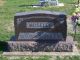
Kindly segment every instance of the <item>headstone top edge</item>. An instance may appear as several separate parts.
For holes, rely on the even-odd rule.
[[[22,16],[32,14],[38,14],[41,13],[39,14],[43,13],[41,14],[46,14],[59,15],[66,15],[66,13],[62,12],[49,11],[37,10],[38,11],[26,12],[22,12],[16,13],[15,17],[16,16]]]

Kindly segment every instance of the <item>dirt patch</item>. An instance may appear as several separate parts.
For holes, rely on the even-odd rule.
[[[3,6],[5,2],[4,0],[0,0],[0,6]]]

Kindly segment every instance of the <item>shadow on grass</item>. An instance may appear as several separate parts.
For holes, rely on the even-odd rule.
[[[0,51],[3,51],[1,52],[6,51],[7,51],[7,42],[1,41],[0,42]]]

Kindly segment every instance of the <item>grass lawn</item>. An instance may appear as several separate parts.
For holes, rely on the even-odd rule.
[[[29,56],[25,57],[27,56],[23,57],[25,56],[19,57],[20,56],[16,57],[12,56],[14,57],[5,57],[1,56],[0,59],[1,60],[80,60],[80,56],[62,56],[64,57],[54,56],[55,57],[51,56],[43,56],[33,57]]]

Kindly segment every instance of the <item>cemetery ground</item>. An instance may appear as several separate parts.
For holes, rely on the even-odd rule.
[[[75,8],[74,4],[75,6],[75,3],[77,3],[77,0],[66,0],[62,1],[64,0],[59,0],[59,1],[64,3],[66,5],[62,7],[54,7],[56,6],[52,7],[54,6],[42,7],[34,8],[30,6],[26,6],[20,7],[22,5],[34,4],[38,4],[38,0],[23,0],[25,1],[21,0],[0,0],[0,41],[5,41],[6,42],[10,40],[10,37],[14,35],[14,24],[13,26],[14,22],[13,23],[14,19],[14,16],[16,12],[23,12],[27,11],[40,10],[46,10],[55,11],[59,11],[67,13],[68,17],[69,16],[74,12]],[[54,59],[55,60],[65,60],[63,59],[68,60],[80,60],[80,56],[68,56],[62,57],[58,56],[54,57],[48,56],[44,56],[36,58],[28,57],[24,58],[26,57],[22,57],[14,59],[13,57],[8,59],[12,59],[17,60],[15,59],[20,60],[50,60],[52,57],[53,59],[52,60]],[[77,32],[75,41],[79,42],[78,43],[77,46],[80,51],[80,28],[78,25],[77,30],[78,28],[78,32]],[[0,46],[0,59],[3,60],[8,60],[7,57],[4,57],[1,55],[3,51],[4,47],[2,46]],[[74,34],[71,30],[70,32],[71,28],[68,29],[68,34],[74,36]],[[72,23],[68,24],[68,26],[72,25],[70,24]],[[1,2],[4,1],[6,2]]]

